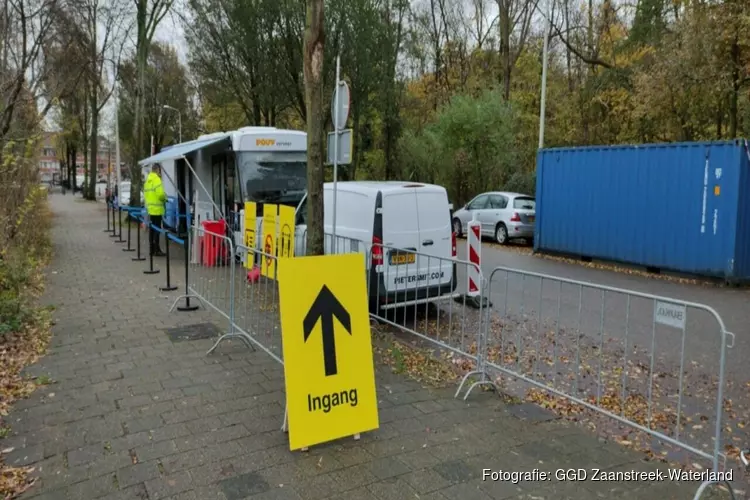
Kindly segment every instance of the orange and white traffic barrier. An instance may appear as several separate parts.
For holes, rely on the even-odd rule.
[[[467,297],[477,297],[480,295],[481,279],[480,269],[481,255],[481,225],[479,221],[472,220],[468,223],[467,242],[469,261],[472,265],[468,266],[468,270],[467,274],[468,278]]]

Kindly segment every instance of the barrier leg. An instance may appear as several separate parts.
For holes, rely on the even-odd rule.
[[[118,207],[118,219],[119,223],[118,238],[115,242],[116,243],[125,243],[125,241],[122,237],[122,207]]]
[[[194,311],[199,309],[199,305],[191,305],[190,301],[191,297],[189,286],[189,263],[190,259],[189,246],[189,238],[187,235],[184,242],[185,248],[185,295],[178,297],[172,307],[173,310],[180,299],[185,298],[185,306],[175,307],[179,312]],[[190,230],[188,226],[188,235]]]
[[[108,202],[106,204],[107,228],[102,232],[110,232],[110,206]],[[63,190],[63,194],[65,194],[64,189]]]
[[[137,241],[137,257],[132,258],[133,261],[143,261],[146,259],[141,256],[141,228],[140,226],[141,222],[141,218],[137,216],[136,220],[137,224],[136,223]]]
[[[148,226],[149,236],[149,269],[143,271],[144,274],[156,274],[161,271],[158,269],[154,269],[153,264],[153,247],[151,233],[154,229],[152,227],[150,222]]]
[[[131,228],[132,224],[131,215],[130,211],[128,211],[127,224],[127,248],[122,249],[122,251],[129,252],[135,251],[136,250],[131,247]]]
[[[170,282],[170,242],[169,233],[165,231],[166,257],[166,286],[158,288],[161,291],[172,291],[177,290],[177,286],[172,286]]]
[[[113,203],[112,208],[112,225],[110,237],[117,237],[116,230],[116,217],[115,213],[116,211],[116,207]]]

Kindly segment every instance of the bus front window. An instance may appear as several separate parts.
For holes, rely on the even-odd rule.
[[[288,153],[276,152],[272,153],[238,152],[237,157],[237,168],[243,190],[243,199],[248,202],[286,204],[296,207],[304,195],[307,182],[307,161],[305,153]]]

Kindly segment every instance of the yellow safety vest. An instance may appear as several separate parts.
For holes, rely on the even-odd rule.
[[[165,213],[165,208],[166,196],[161,179],[155,172],[150,172],[144,186],[144,200],[147,212],[151,216],[163,216]]]

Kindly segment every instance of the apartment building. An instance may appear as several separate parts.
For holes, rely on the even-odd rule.
[[[40,180],[43,182],[50,182],[56,174],[61,174],[60,169],[61,159],[64,155],[64,151],[58,151],[57,144],[57,132],[46,132],[43,139],[39,156],[39,168]],[[99,137],[99,142],[97,158],[97,176],[99,180],[107,177],[108,173],[113,173],[115,165],[115,153],[114,146],[106,137]],[[84,175],[84,158],[83,151],[78,151],[76,159],[77,170],[77,175]]]

